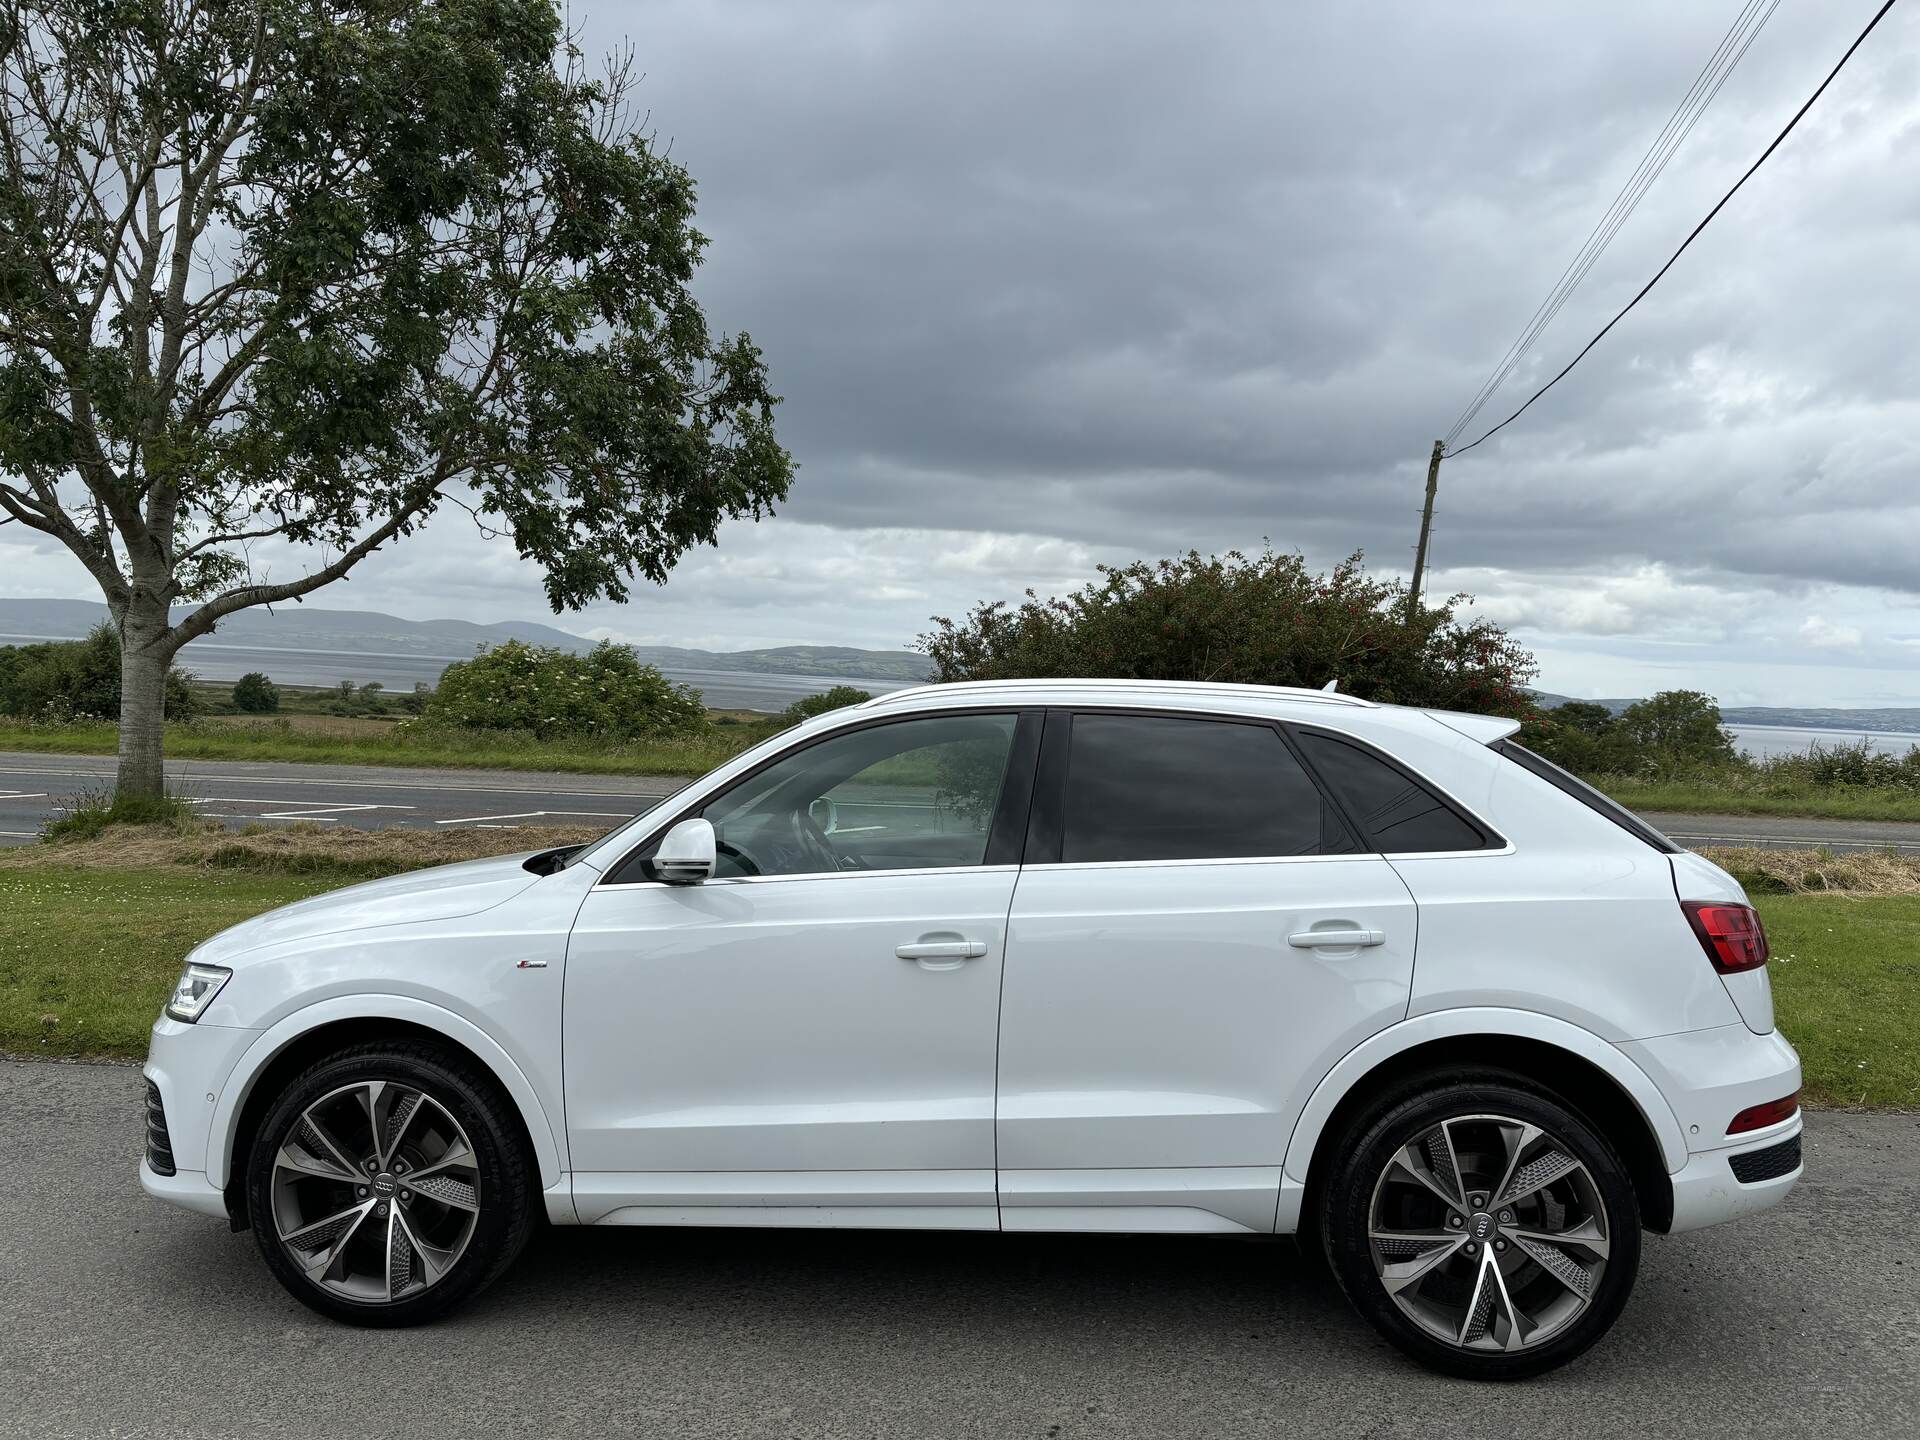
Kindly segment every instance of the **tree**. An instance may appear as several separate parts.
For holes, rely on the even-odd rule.
[[[819,693],[805,697],[790,704],[777,718],[783,725],[792,726],[818,715],[864,702],[872,698],[870,692],[852,686],[838,685]]]
[[[1737,763],[1738,754],[1729,733],[1722,727],[1720,710],[1714,697],[1699,692],[1680,690],[1660,692],[1627,708],[1618,721],[1621,734],[1635,751],[1664,763],[1721,765]]]
[[[539,566],[554,609],[625,598],[636,575],[659,583],[690,544],[713,541],[724,517],[764,515],[789,489],[791,460],[775,439],[766,367],[749,337],[713,337],[688,287],[706,241],[692,225],[693,181],[633,128],[631,54],[591,78],[550,0],[0,0],[0,516],[63,543],[99,584],[123,644],[118,792],[159,795],[164,673],[179,648],[243,607],[300,599],[455,505]],[[250,547],[268,538],[299,546],[301,572],[283,577],[256,563]]]
[[[1101,568],[1101,578],[1064,597],[1041,601],[1030,591],[1024,604],[982,603],[962,623],[935,616],[936,630],[919,638],[918,646],[933,658],[938,681],[1036,677],[1105,677],[1221,681],[1320,688],[1335,680],[1342,691],[1375,700],[1519,716],[1533,709],[1525,684],[1537,670],[1531,656],[1490,621],[1460,622],[1453,613],[1464,596],[1408,611],[1404,583],[1369,577],[1356,553],[1325,576],[1308,572],[1302,557],[1267,551],[1252,560],[1236,552]]]
[[[1524,744],[1566,769],[1583,776],[1613,773],[1632,767],[1631,747],[1614,713],[1605,706],[1590,702],[1570,701],[1529,717],[1520,737]]]
[[[280,691],[263,672],[249,672],[241,677],[233,687],[232,698],[237,710],[246,713],[262,714],[278,712],[280,703]]]

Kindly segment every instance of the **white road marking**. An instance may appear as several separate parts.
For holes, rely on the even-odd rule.
[[[570,810],[537,810],[530,812],[519,812],[507,814],[435,820],[434,824],[442,826],[470,824],[479,825],[488,823],[537,818],[548,816],[585,816],[593,818],[632,818],[631,812],[590,812]]]

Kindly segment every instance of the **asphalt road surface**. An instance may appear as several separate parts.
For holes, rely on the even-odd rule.
[[[1635,1296],[1613,1335],[1571,1367],[1540,1381],[1505,1388],[1438,1379],[1401,1360],[1353,1316],[1330,1281],[1285,1243],[1178,1237],[1070,1237],[842,1232],[575,1230],[543,1234],[502,1281],[450,1321],[407,1332],[358,1331],[316,1318],[267,1276],[250,1235],[146,1199],[133,1175],[141,1137],[139,1075],[131,1067],[0,1062],[0,1161],[8,1178],[7,1224],[0,1226],[0,1436],[516,1436],[520,1435],[1033,1437],[1436,1436],[1906,1436],[1920,1432],[1920,1274],[1920,1116],[1819,1113],[1809,1118],[1809,1175],[1786,1206],[1747,1222],[1649,1243]]]
[[[256,823],[435,827],[581,824],[612,827],[687,783],[679,778],[213,761],[174,761],[167,765],[170,784],[210,815],[234,827]],[[1920,854],[1920,823],[1665,814],[1649,812],[1647,819],[1684,845],[1726,844],[1898,850]],[[111,785],[113,757],[0,753],[0,845],[28,843],[64,798]]]
[[[1678,843],[1694,848],[1704,845],[1726,845],[1831,849],[1836,852],[1893,850],[1907,854],[1920,854],[1920,823],[1783,817],[1728,816],[1647,812],[1644,817]]]
[[[215,761],[169,761],[166,768],[170,785],[205,813],[235,828],[254,823],[436,828],[526,825],[597,825],[611,828],[687,783],[681,778],[639,777]],[[28,844],[65,798],[112,785],[113,757],[0,753],[0,844]]]

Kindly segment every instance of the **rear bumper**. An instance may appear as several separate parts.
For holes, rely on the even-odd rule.
[[[1673,1193],[1672,1233],[1696,1229],[1753,1214],[1782,1202],[1805,1171],[1798,1152],[1803,1120],[1798,1112],[1780,1124],[1730,1137],[1726,1132],[1734,1116],[1745,1109],[1795,1093],[1802,1081],[1798,1052],[1776,1031],[1757,1035],[1743,1023],[1735,1024],[1623,1044],[1619,1047],[1653,1080],[1674,1110],[1690,1152],[1684,1165],[1670,1176]],[[1741,1179],[1732,1162],[1737,1159],[1747,1180]]]
[[[1754,1214],[1780,1203],[1799,1181],[1805,1170],[1800,1154],[1803,1119],[1797,1114],[1787,1122],[1743,1138],[1739,1145],[1696,1153],[1679,1173],[1672,1176],[1674,1207],[1670,1233],[1693,1230]],[[1749,1182],[1741,1180],[1732,1161],[1742,1159],[1741,1172],[1767,1176]],[[1778,1174],[1771,1173],[1790,1160],[1793,1168]]]

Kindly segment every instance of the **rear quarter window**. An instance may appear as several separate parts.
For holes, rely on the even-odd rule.
[[[1295,737],[1307,759],[1378,852],[1392,854],[1474,851],[1497,846],[1499,842],[1410,772],[1365,747],[1322,732],[1302,730]]]

